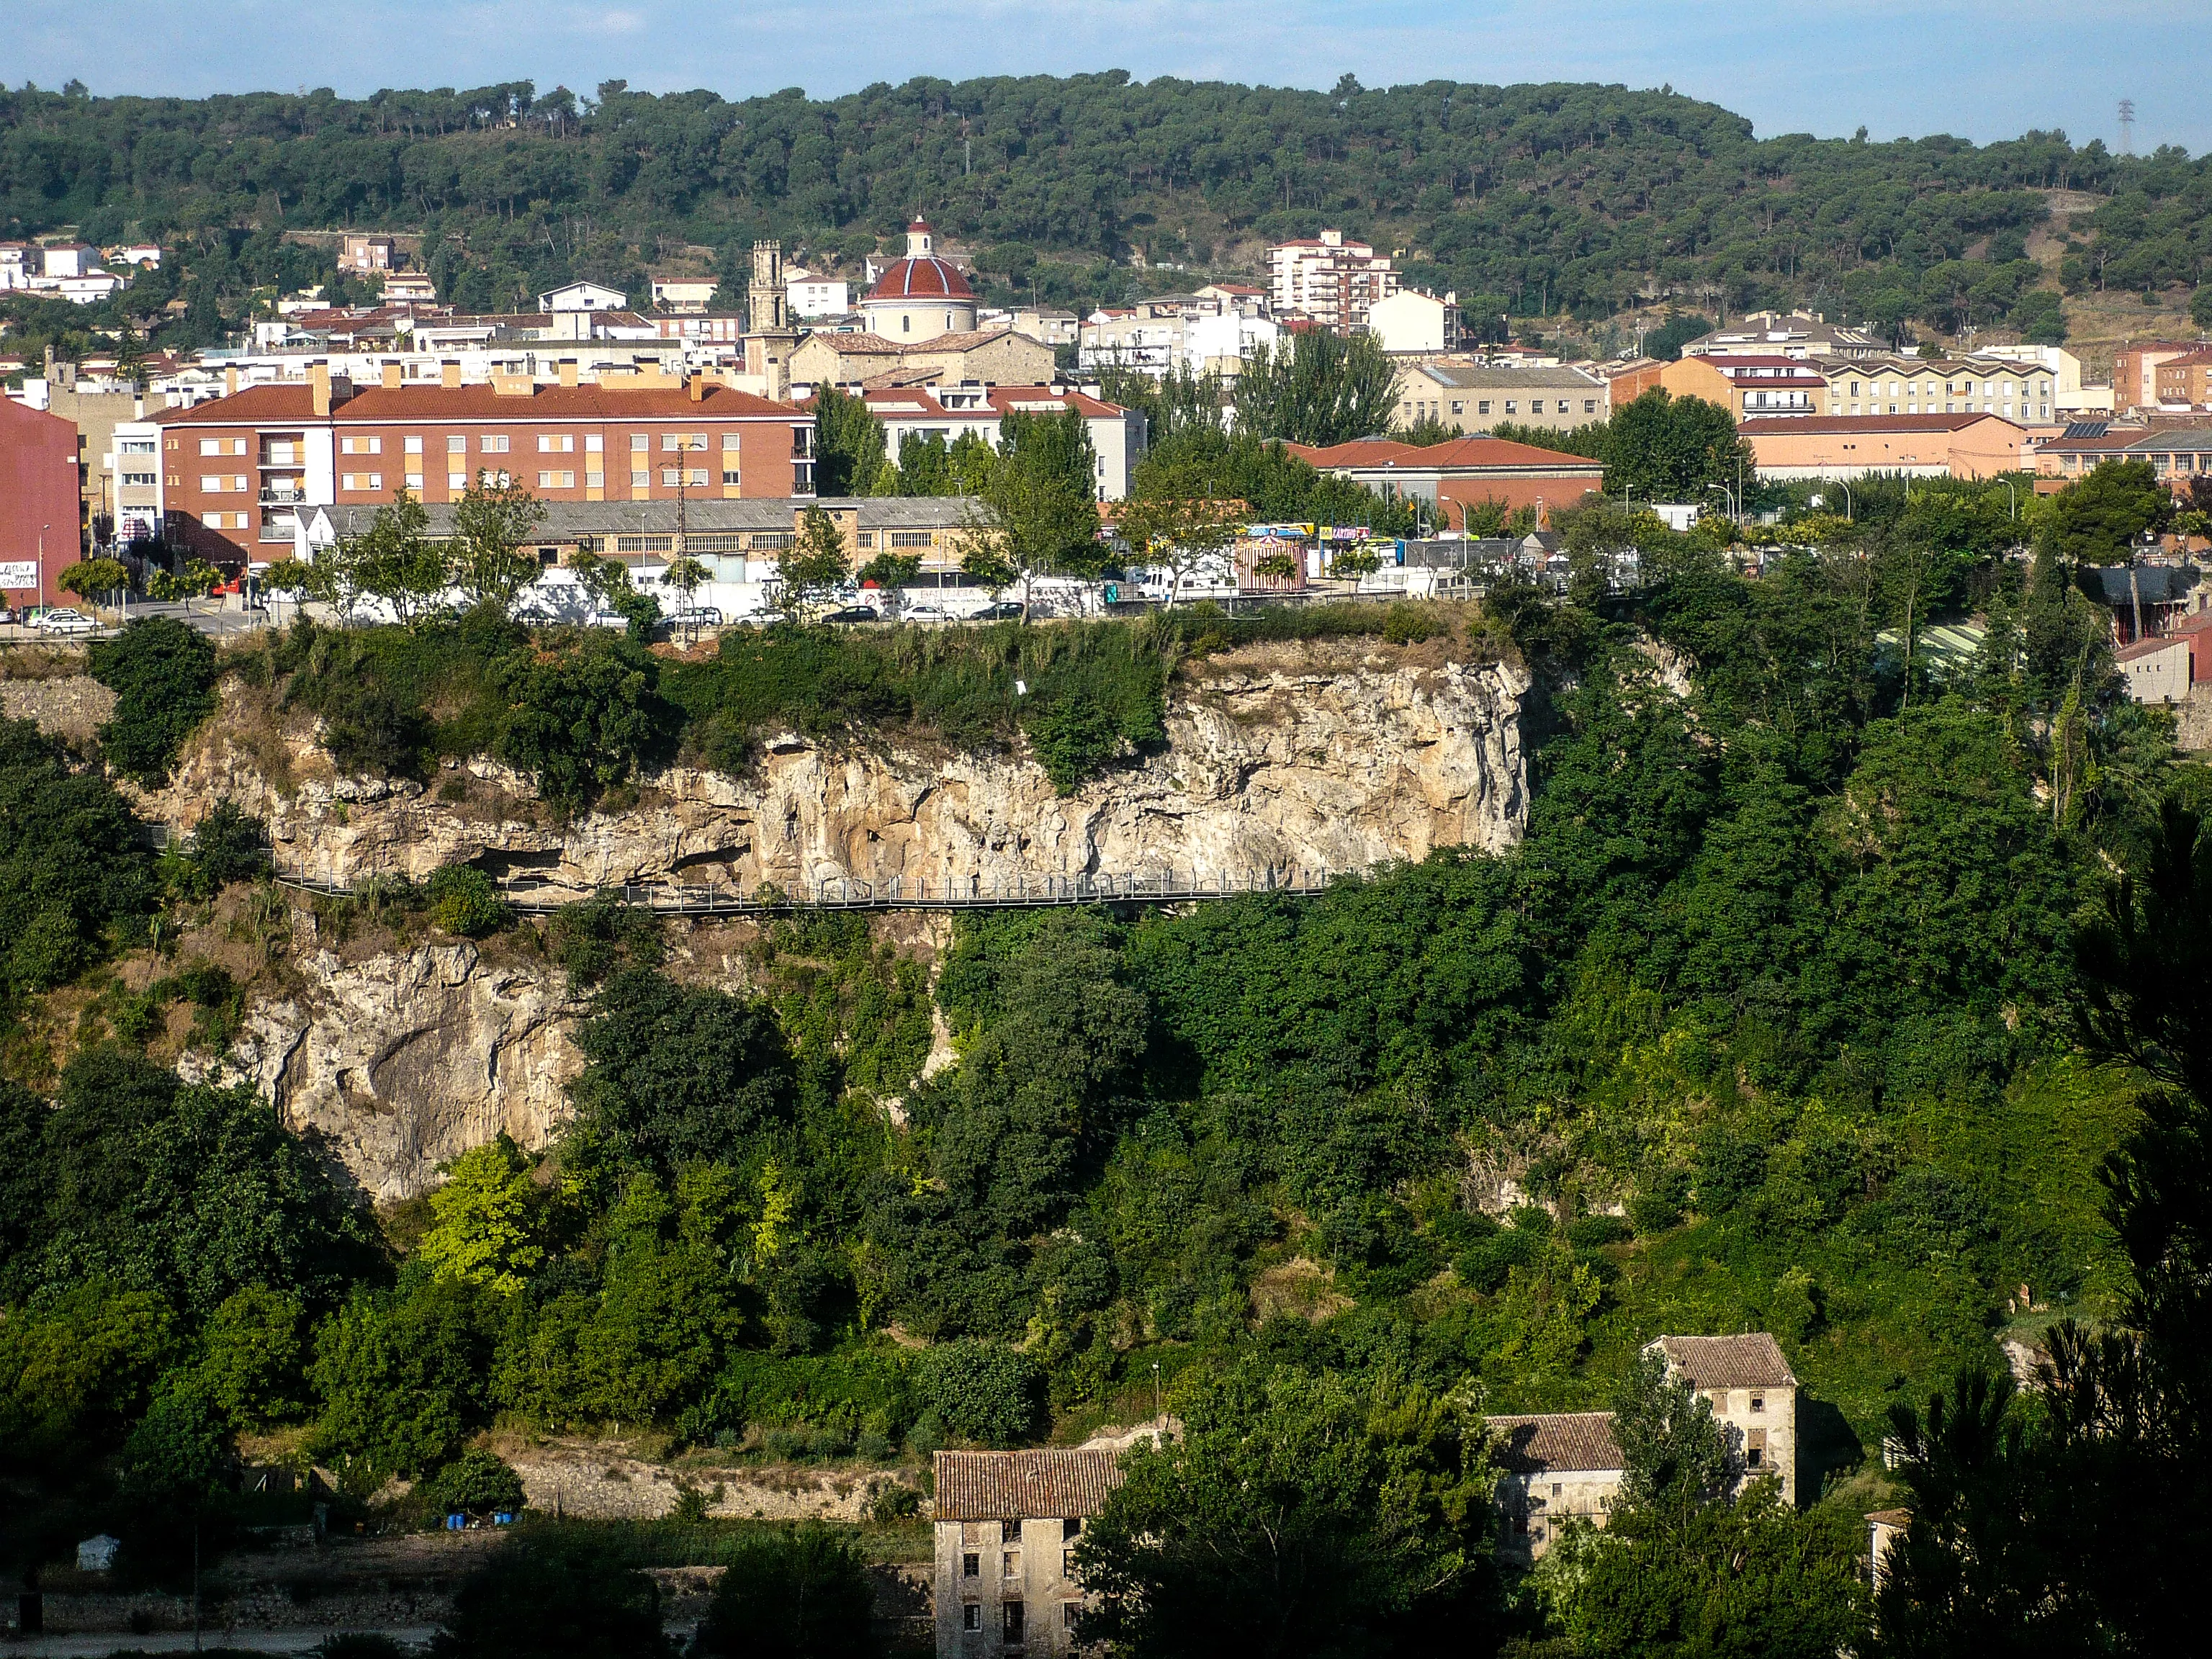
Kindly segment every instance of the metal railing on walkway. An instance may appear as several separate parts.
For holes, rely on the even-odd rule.
[[[1066,875],[1026,873],[1000,878],[891,878],[876,883],[842,877],[785,887],[764,882],[750,890],[714,885],[623,884],[586,890],[527,880],[502,884],[501,896],[515,910],[548,913],[588,897],[605,896],[656,914],[703,916],[782,914],[804,910],[944,910],[1030,908],[1121,903],[1156,905],[1206,901],[1266,893],[1304,896],[1322,892],[1338,872],[1295,866],[1243,872],[1161,871]],[[278,870],[277,882],[297,890],[337,899],[362,896],[361,888]]]

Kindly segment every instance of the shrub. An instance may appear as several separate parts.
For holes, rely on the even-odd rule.
[[[1010,1446],[1034,1437],[1039,1427],[1043,1401],[1044,1375],[1030,1356],[997,1343],[967,1339],[933,1351],[927,1360],[926,1379],[929,1402],[954,1435],[996,1446]]]
[[[691,1651],[701,1659],[861,1659],[881,1651],[872,1632],[874,1596],[867,1570],[854,1541],[817,1522],[748,1538],[738,1547],[719,1583]]]
[[[510,925],[513,914],[487,873],[470,865],[453,865],[438,870],[424,886],[433,924],[458,937],[481,938]]]
[[[599,638],[544,658],[517,653],[493,665],[489,682],[507,704],[493,750],[499,758],[535,777],[541,798],[565,813],[586,810],[608,789],[667,757],[678,722],[675,710],[658,695],[658,660],[630,641]]]
[[[216,708],[217,672],[215,647],[207,636],[173,617],[151,617],[132,622],[118,637],[94,642],[88,655],[91,677],[118,694],[113,715],[98,733],[104,753],[119,772],[152,787],[165,783],[186,738]]]
[[[189,838],[177,863],[177,884],[190,897],[210,897],[231,882],[253,879],[270,866],[266,824],[226,798],[219,802]]]
[[[441,1468],[423,1484],[424,1501],[447,1512],[465,1511],[473,1514],[520,1511],[525,1503],[524,1486],[517,1471],[495,1453],[473,1447]]]

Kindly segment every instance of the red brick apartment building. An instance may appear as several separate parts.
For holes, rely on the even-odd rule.
[[[0,603],[20,604],[69,599],[54,587],[54,578],[81,557],[77,432],[74,422],[0,397]]]
[[[218,399],[161,414],[161,515],[167,538],[219,562],[287,556],[301,507],[370,505],[391,500],[402,489],[428,504],[458,500],[477,476],[519,483],[547,502],[673,500],[681,489],[695,499],[786,498],[813,495],[813,415],[697,376],[678,384],[537,386],[525,377],[496,376],[490,385],[352,388],[318,370],[305,382],[248,387]]]

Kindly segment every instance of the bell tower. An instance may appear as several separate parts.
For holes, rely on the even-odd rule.
[[[761,387],[763,395],[781,401],[790,396],[789,359],[799,336],[791,325],[781,244],[778,240],[756,240],[751,249],[751,277],[748,290],[747,331],[743,339],[744,371]]]

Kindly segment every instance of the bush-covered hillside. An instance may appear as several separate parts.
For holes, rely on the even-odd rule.
[[[1668,92],[1574,84],[1496,87],[1436,82],[1368,90],[1347,78],[1331,94],[1113,73],[907,83],[820,100],[796,90],[732,102],[704,90],[656,97],[611,81],[589,99],[523,82],[340,99],[327,91],[181,100],[87,97],[82,91],[0,90],[0,224],[16,235],[74,225],[94,241],[145,234],[181,246],[190,270],[155,276],[122,302],[149,316],[179,293],[194,303],[179,334],[219,328],[218,304],[258,283],[311,279],[318,256],[280,242],[283,231],[356,226],[418,232],[441,293],[465,307],[497,310],[577,275],[643,289],[642,260],[686,241],[713,250],[732,295],[750,238],[775,234],[814,258],[858,258],[921,210],[967,244],[999,296],[1116,301],[1133,281],[1128,256],[1208,269],[1231,247],[1338,226],[1402,250],[1416,282],[1459,291],[1468,318],[1487,327],[1500,315],[1597,317],[1668,294],[1738,310],[1759,302],[1808,302],[1885,323],[2051,322],[2024,239],[2045,216],[2044,190],[2088,191],[2109,198],[2066,252],[2069,286],[2151,290],[2207,280],[2212,163],[2172,149],[2131,159],[2047,131],[1980,148],[1948,136],[1887,143],[1754,136],[1744,118]]]

